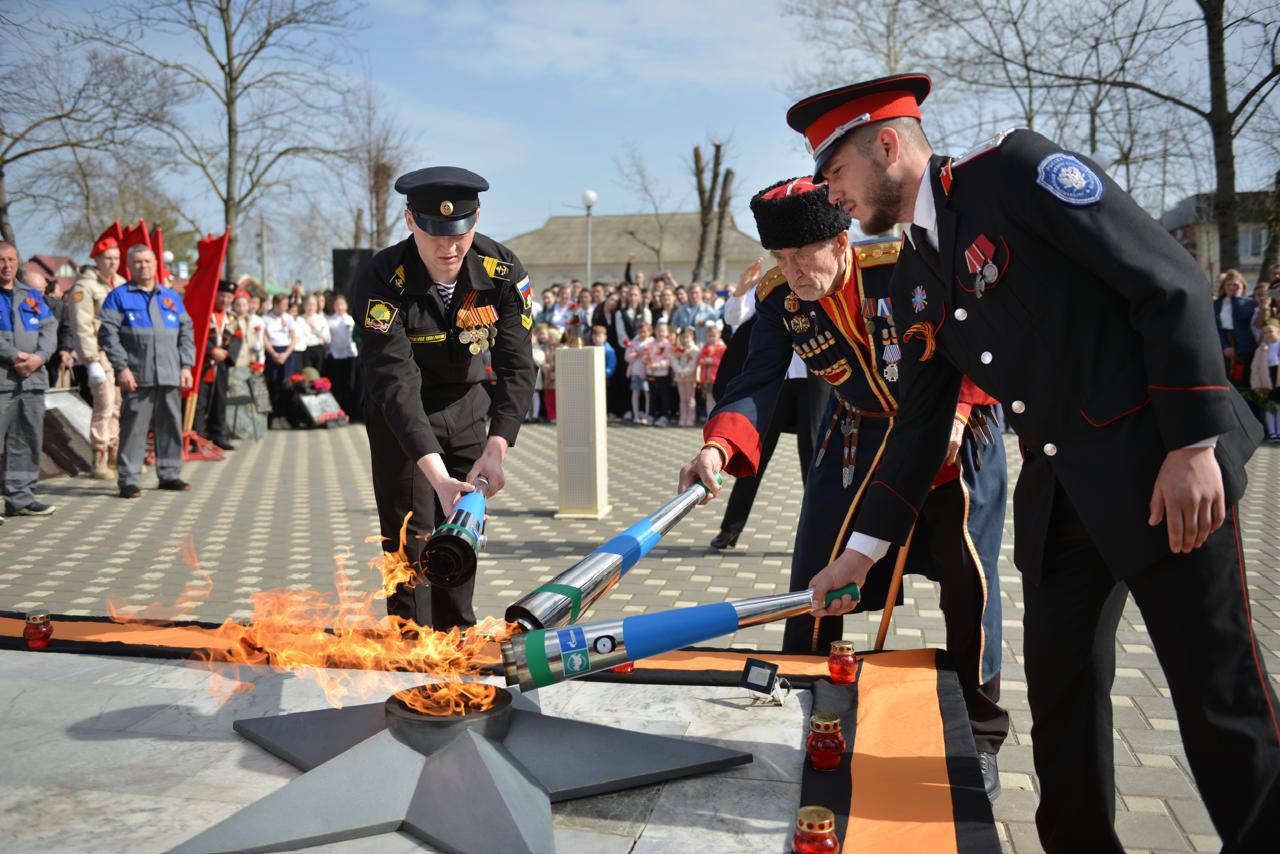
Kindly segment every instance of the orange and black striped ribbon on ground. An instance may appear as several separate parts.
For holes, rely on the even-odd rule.
[[[824,679],[813,684],[813,710],[839,713],[847,747],[839,768],[820,773],[806,763],[802,783],[801,803],[828,807],[835,815],[843,852],[929,852],[933,854],[971,854],[1001,851],[991,808],[986,796],[958,680],[942,652],[924,649],[861,657],[854,685],[834,685]]]

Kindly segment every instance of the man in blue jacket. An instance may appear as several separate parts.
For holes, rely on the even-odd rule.
[[[55,509],[36,500],[34,489],[38,477],[43,431],[44,393],[48,386],[48,372],[42,368],[55,350],[57,335],[57,320],[46,304],[41,292],[16,279],[19,263],[16,247],[11,243],[0,240],[0,439],[3,443],[5,466],[3,489],[6,516],[50,514]]]
[[[183,453],[182,420],[179,391],[192,388],[195,353],[192,321],[176,291],[156,281],[157,265],[155,254],[144,245],[131,246],[127,258],[132,280],[113,289],[103,302],[101,326],[98,333],[99,347],[107,354],[122,392],[118,481],[121,498],[140,498],[139,482],[148,431],[154,428],[159,488],[172,491],[187,491],[191,486],[181,479]]]

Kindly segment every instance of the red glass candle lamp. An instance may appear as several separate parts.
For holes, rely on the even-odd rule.
[[[797,812],[796,828],[792,841],[793,851],[797,854],[833,854],[840,850],[840,843],[834,831],[835,819],[832,810],[819,806],[801,806]]]
[[[44,649],[49,646],[50,638],[53,632],[53,626],[47,613],[32,613],[27,616],[23,634],[28,648],[33,650]]]
[[[857,665],[853,641],[838,640],[831,643],[828,661],[828,666],[831,682],[838,684],[853,684],[856,680]]]
[[[812,767],[818,771],[830,770],[839,766],[846,744],[841,728],[839,715],[819,712],[811,716],[810,732],[806,745]]]

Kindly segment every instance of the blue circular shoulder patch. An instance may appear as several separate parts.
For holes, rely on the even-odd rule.
[[[1071,205],[1083,206],[1097,203],[1103,196],[1104,186],[1098,175],[1076,157],[1062,152],[1047,155],[1038,165],[1036,183],[1060,200]]]

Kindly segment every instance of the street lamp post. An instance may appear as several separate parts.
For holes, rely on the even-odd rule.
[[[583,192],[582,199],[586,212],[586,270],[584,286],[590,289],[592,282],[592,209],[598,198],[597,193],[591,189]]]

